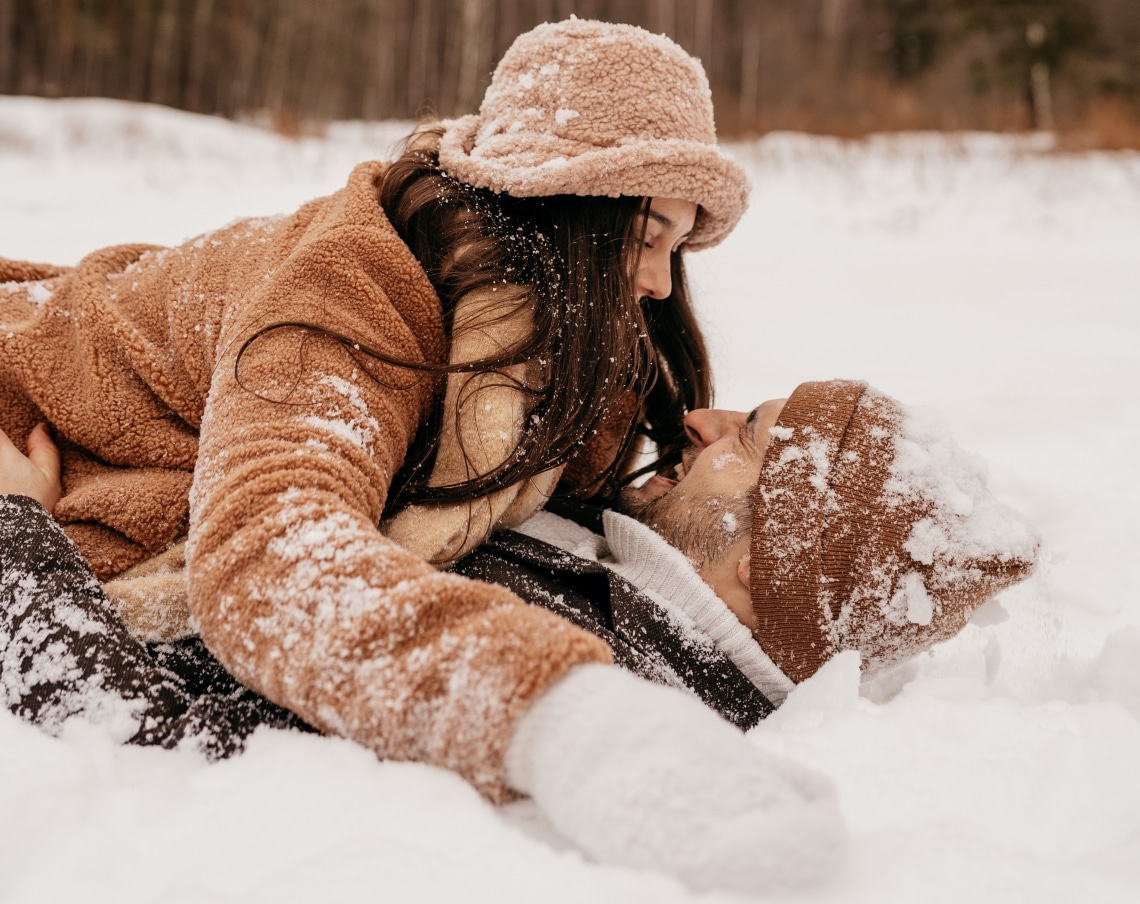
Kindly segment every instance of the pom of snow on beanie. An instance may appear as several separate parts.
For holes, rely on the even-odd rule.
[[[889,609],[896,623],[908,622],[919,625],[925,626],[930,624],[935,613],[935,603],[926,590],[922,575],[916,572],[908,572],[900,579],[896,590],[889,603]]]
[[[947,532],[931,518],[922,518],[913,525],[904,547],[914,561],[928,565],[933,564],[935,556],[943,554],[949,549],[949,538]]]
[[[980,459],[965,452],[955,443],[940,416],[930,410],[901,406],[903,416],[895,446],[895,458],[891,470],[891,477],[885,488],[887,493],[905,500],[920,499],[932,504],[941,511],[965,518],[972,513],[975,501],[985,493],[985,465]]]
[[[939,559],[963,562],[970,559],[1033,560],[1037,544],[1036,534],[1021,517],[994,497],[987,487],[985,462],[978,457],[965,451],[953,440],[940,416],[930,411],[900,405],[903,415],[895,445],[895,456],[884,491],[893,504],[921,502],[931,514],[913,525],[905,547],[914,560],[929,565]]]

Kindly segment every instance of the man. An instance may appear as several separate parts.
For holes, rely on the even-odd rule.
[[[884,668],[958,632],[978,605],[1030,573],[1038,542],[1027,524],[988,493],[981,468],[955,445],[944,429],[860,382],[803,383],[790,398],[765,402],[751,412],[694,410],[684,420],[691,441],[673,478],[659,475],[622,494],[617,512],[557,503],[515,531],[504,531],[453,567],[461,574],[504,584],[531,601],[590,629],[610,642],[619,665],[658,683],[686,687],[742,729],[752,726],[840,649],[857,649],[869,671]],[[58,495],[58,458],[46,432],[37,429],[29,442],[29,460],[3,439],[0,448],[0,490],[22,491],[50,505]]]
[[[595,632],[610,644],[616,664],[655,683],[687,688],[741,729],[751,727],[838,651],[858,649],[868,670],[887,666],[958,632],[981,602],[1030,573],[1038,544],[1031,529],[990,495],[976,465],[941,430],[860,382],[802,384],[789,399],[767,402],[748,414],[697,410],[685,420],[692,441],[674,478],[657,476],[622,499],[626,514],[601,513],[603,537],[559,516],[539,514],[521,533],[502,532],[454,566],[466,576],[503,583],[525,598]],[[812,874],[832,860],[843,833],[832,793],[820,777],[742,746],[730,727],[679,696],[633,679],[615,683],[609,666],[596,666],[556,685],[524,716],[506,757],[509,776],[547,812],[558,829],[599,860],[667,869],[695,885],[744,889]],[[196,639],[144,647],[127,634],[78,558],[38,504],[16,495],[0,495],[0,630],[3,689],[10,709],[51,729],[68,716],[104,707],[113,696],[137,717],[131,741],[163,745],[194,744],[210,756],[228,756],[258,724],[303,727],[295,717],[233,683]],[[0,441],[0,494],[27,493],[49,503],[54,463],[46,436],[40,436],[27,459]],[[681,811],[664,800],[649,822],[642,802],[667,787],[679,763],[704,764],[707,794]],[[40,667],[46,638],[79,663],[65,673]],[[603,716],[579,725],[572,717],[583,710]],[[740,839],[764,839],[743,858]],[[638,775],[642,786],[629,798],[629,776]],[[677,844],[678,832],[703,844]]]
[[[674,480],[660,474],[622,496],[620,508],[630,517],[608,511],[600,517],[603,540],[542,512],[521,529],[580,557],[594,558],[640,590],[632,602],[615,586],[611,599],[627,614],[609,641],[613,648],[685,649],[679,672],[663,678],[618,657],[618,662],[652,680],[686,685],[731,721],[746,728],[768,713],[747,694],[751,688],[776,705],[839,651],[858,650],[866,674],[886,668],[958,633],[981,604],[1031,572],[1039,543],[1030,526],[988,492],[983,466],[955,444],[941,422],[928,413],[911,410],[860,382],[832,381],[800,385],[788,400],[771,400],[748,413],[702,410],[691,412],[684,421],[691,441]],[[570,606],[539,597],[531,575],[509,584],[524,568],[519,542],[502,533],[460,567],[472,568],[485,556],[507,557],[509,568],[479,569],[479,577],[507,583],[529,600],[556,610]],[[605,626],[614,616],[595,603],[595,622]],[[542,566],[555,574],[572,566],[549,560]],[[645,627],[664,621],[675,633]]]

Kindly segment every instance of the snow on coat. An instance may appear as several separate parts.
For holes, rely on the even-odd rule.
[[[422,761],[456,770],[493,800],[506,797],[501,764],[516,718],[541,691],[574,664],[610,661],[602,641],[502,589],[441,572],[377,531],[390,484],[430,406],[437,383],[413,372],[375,363],[326,335],[299,327],[269,330],[238,354],[256,331],[286,322],[326,328],[405,359],[439,362],[447,352],[439,301],[423,271],[382,214],[376,188],[384,164],[368,163],[355,168],[346,187],[283,218],[244,220],[171,249],[139,245],[111,247],[88,256],[74,269],[0,260],[0,426],[20,444],[36,421],[48,420],[63,443],[65,492],[56,513],[94,571],[104,580],[161,551],[188,530],[187,561],[190,612],[208,646],[239,680],[321,729],[357,740],[385,757]]]

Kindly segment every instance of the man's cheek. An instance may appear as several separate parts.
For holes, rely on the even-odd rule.
[[[725,452],[713,458],[711,465],[714,472],[730,471],[732,473],[741,473],[745,468],[745,463],[739,456],[732,452]]]

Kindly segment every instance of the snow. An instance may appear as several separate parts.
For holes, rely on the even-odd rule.
[[[1009,591],[953,641],[860,687],[856,662],[846,653],[794,692],[778,712],[749,735],[758,747],[819,769],[834,780],[852,836],[839,873],[799,892],[757,897],[800,902],[1134,901],[1140,893],[1140,575],[1133,564],[1139,543],[1140,371],[1133,347],[1140,333],[1140,154],[1051,154],[1045,141],[990,135],[876,137],[859,143],[779,133],[730,148],[748,169],[754,185],[751,210],[723,246],[688,258],[691,283],[709,335],[722,406],[746,411],[808,379],[859,378],[908,403],[941,410],[960,445],[986,459],[993,491],[1034,523],[1045,541],[1044,564],[1034,579]],[[382,762],[344,740],[264,731],[241,758],[210,766],[194,753],[119,747],[110,727],[73,723],[56,739],[0,711],[0,898],[3,902],[412,900],[684,902],[733,898],[693,893],[664,875],[593,865],[554,836],[527,802],[496,811],[457,777],[426,766]],[[342,185],[354,162],[388,154],[405,125],[333,125],[324,137],[286,139],[251,128],[165,109],[105,101],[55,101],[0,97],[0,254],[14,258],[73,264],[86,252],[114,242],[176,243],[242,216],[279,214]]]

